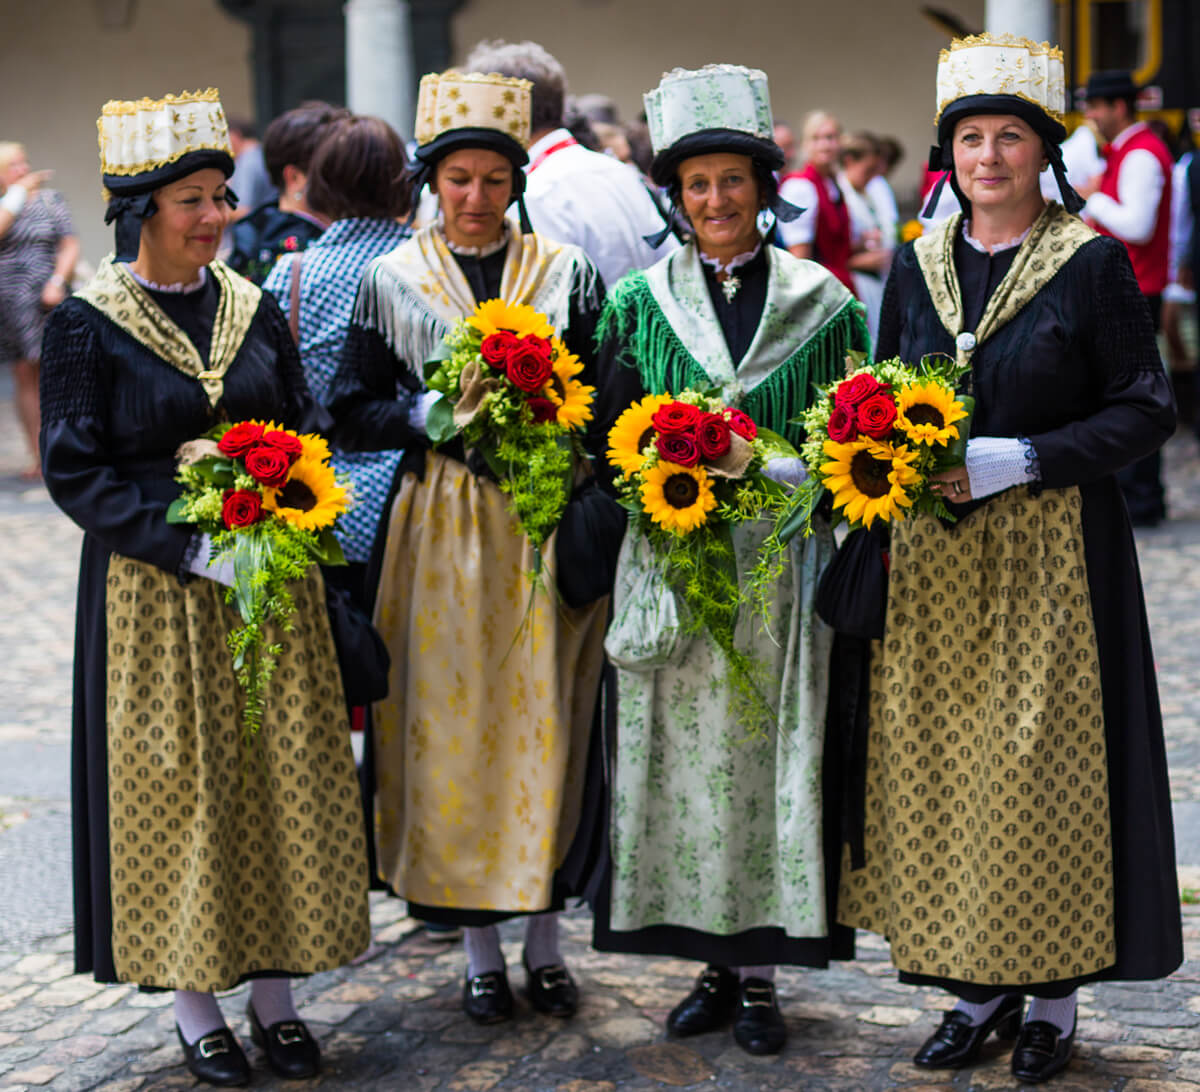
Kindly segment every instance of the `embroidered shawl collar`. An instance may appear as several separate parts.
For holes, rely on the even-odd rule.
[[[936,312],[947,332],[956,339],[957,356],[960,363],[969,363],[975,349],[1020,312],[1050,281],[1082,245],[1096,237],[1096,232],[1058,204],[1048,203],[1019,247],[1010,268],[993,293],[975,331],[965,331],[962,297],[954,259],[954,242],[960,229],[962,212],[954,214],[936,231],[918,238],[914,244],[916,257]]]
[[[78,295],[160,359],[201,383],[211,406],[215,408],[223,395],[223,379],[241,347],[261,301],[261,288],[235,273],[218,260],[206,267],[216,280],[220,294],[213,329],[209,361],[204,361],[193,342],[135,279],[125,266],[110,255],[101,265],[95,277]]]
[[[757,387],[821,331],[851,299],[850,293],[818,264],[797,261],[775,247],[767,246],[768,291],[759,325],[743,359],[736,364],[732,361],[705,279],[698,249],[692,241],[645,271],[646,284],[663,315],[685,349],[732,404],[739,404],[741,396]]]

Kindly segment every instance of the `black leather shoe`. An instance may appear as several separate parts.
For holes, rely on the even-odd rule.
[[[466,977],[463,990],[463,1011],[474,1021],[481,1024],[491,1024],[503,1022],[510,1019],[513,1013],[513,998],[505,972],[501,971]]]
[[[250,1024],[252,1041],[263,1051],[273,1072],[284,1079],[305,1079],[315,1076],[320,1070],[320,1047],[301,1020],[283,1020],[264,1028],[255,1013],[252,1003],[248,1003],[246,1012]]]
[[[974,1063],[984,1042],[993,1029],[999,1039],[1012,1040],[1017,1036],[1022,1018],[1024,999],[1020,994],[1005,997],[990,1018],[979,1025],[973,1026],[968,1015],[958,1010],[952,1010],[944,1014],[941,1025],[923,1044],[913,1059],[915,1065],[924,1068],[960,1068]]]
[[[182,1046],[188,1070],[200,1081],[219,1086],[230,1087],[244,1086],[250,1083],[251,1070],[245,1054],[231,1031],[227,1028],[222,1028],[200,1038],[193,1044],[188,1044],[176,1024],[177,1035]]]
[[[786,1027],[779,1009],[773,982],[759,978],[752,977],[740,981],[739,1011],[733,1025],[734,1040],[748,1053],[759,1055],[777,1054],[786,1043]]]
[[[574,1015],[578,1006],[578,989],[566,967],[561,964],[552,964],[535,969],[531,969],[527,960],[523,955],[523,962],[526,973],[526,990],[530,1003],[537,1011],[557,1017],[567,1018]]]
[[[700,975],[693,990],[672,1010],[667,1019],[666,1027],[669,1034],[676,1037],[686,1037],[712,1031],[730,1022],[737,1011],[739,999],[738,977],[727,968],[711,964]]]
[[[1069,1034],[1063,1035],[1055,1024],[1045,1021],[1032,1021],[1022,1025],[1012,1056],[1012,1074],[1024,1083],[1039,1083],[1049,1079],[1066,1068],[1071,1057],[1077,1022]]]

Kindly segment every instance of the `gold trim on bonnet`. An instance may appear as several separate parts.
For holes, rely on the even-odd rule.
[[[144,98],[137,100],[110,100],[102,106],[101,116],[132,115],[143,111],[163,109],[165,106],[207,102],[220,105],[218,88],[210,87],[202,91],[182,92],[177,96],[170,94],[161,99],[155,100]]]
[[[1045,41],[1039,43],[1027,38],[1005,33],[971,35],[952,41],[951,45],[940,50],[939,55],[939,63],[948,59],[951,53],[963,49],[984,46],[1005,46],[1022,48],[1033,56],[1046,56],[1066,63],[1061,48]]]
[[[126,176],[137,175],[166,166],[193,152],[208,150],[230,152],[229,144],[205,142],[180,149],[159,160],[143,162],[132,166],[113,167],[103,162],[101,173],[116,176]],[[102,196],[106,202],[112,196],[106,187],[102,187]]]
[[[1018,98],[1038,108],[1047,116],[1061,124],[1065,124],[1065,116],[1063,112],[1051,110],[1044,104],[1024,93],[1017,91],[998,92],[980,91],[976,93],[980,96],[996,97],[1002,94],[1007,97]],[[944,111],[949,106],[967,96],[963,95],[958,95],[953,98],[943,100],[939,105],[934,120],[935,128],[939,122]]]

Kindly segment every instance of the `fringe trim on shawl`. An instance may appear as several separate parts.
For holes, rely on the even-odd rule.
[[[788,423],[812,402],[814,387],[833,382],[843,374],[847,350],[869,351],[869,333],[858,301],[852,297],[825,322],[811,338],[784,360],[764,381],[745,394],[740,407],[761,426],[777,432],[798,448],[805,438],[801,426]],[[688,387],[703,389],[714,386],[713,380],[688,352],[661,311],[642,272],[625,277],[609,295],[597,327],[597,342],[614,340],[619,347],[615,357],[622,365],[637,369],[646,390],[652,393],[678,392]]]
[[[386,265],[377,260],[368,266],[359,289],[352,318],[354,324],[376,331],[382,336],[396,356],[420,382],[424,385],[424,364],[432,355],[450,329],[442,317],[433,312],[413,288]]]

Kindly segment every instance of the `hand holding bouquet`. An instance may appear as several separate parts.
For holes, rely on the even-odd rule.
[[[974,399],[954,391],[966,369],[948,357],[926,356],[916,368],[894,359],[858,368],[841,381],[827,386],[800,419],[808,436],[800,452],[811,474],[780,521],[777,534],[785,542],[800,529],[809,534],[813,512],[826,491],[832,494],[835,523],[845,518],[852,526],[870,527],[876,519],[887,522],[904,518],[907,511],[926,512],[952,520],[939,491],[930,487],[934,473],[963,464]]]
[[[194,525],[212,538],[211,564],[227,559],[232,562],[233,580],[225,599],[237,608],[243,624],[228,635],[236,673],[246,697],[243,721],[249,742],[261,726],[267,691],[281,648],[265,644],[264,624],[271,619],[290,633],[295,607],[288,583],[304,578],[313,564],[345,564],[344,557],[332,530],[337,518],[349,506],[346,490],[336,482],[326,441],[317,435],[301,435],[268,422],[249,421],[219,425],[201,438],[184,444],[177,454],[177,480],[184,489],[170,506],[166,517],[169,523]]]

